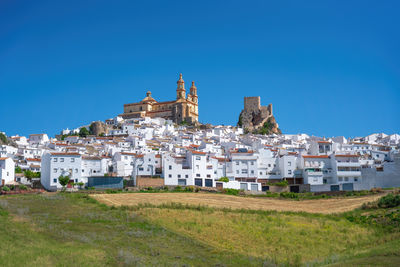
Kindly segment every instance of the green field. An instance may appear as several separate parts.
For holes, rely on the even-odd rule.
[[[399,208],[361,210],[335,215],[326,215],[302,213],[267,211],[235,210],[173,204],[155,205],[142,205],[134,207],[109,207],[94,200],[84,194],[75,194],[60,193],[56,194],[0,196],[0,266],[185,266],[361,266],[397,266],[400,261],[400,249]]]

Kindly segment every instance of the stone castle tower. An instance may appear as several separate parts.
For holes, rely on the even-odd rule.
[[[259,95],[256,97],[244,97],[244,108],[240,114],[238,125],[250,132],[256,131],[264,127],[266,133],[274,133],[278,134],[280,131],[273,115],[272,103],[267,106],[261,106],[260,99]]]
[[[190,89],[190,93],[186,96],[185,82],[181,73],[177,82],[176,95],[176,100],[171,101],[159,102],[152,98],[150,90],[146,93],[146,97],[141,101],[136,103],[126,104],[124,106],[124,113],[119,115],[126,119],[132,118],[149,117],[159,117],[172,120],[176,123],[186,122],[190,124],[194,124],[198,122],[198,100],[197,89],[193,81]]]

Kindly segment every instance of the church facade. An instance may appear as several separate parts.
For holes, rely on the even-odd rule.
[[[161,102],[156,101],[152,96],[150,91],[146,92],[146,97],[141,101],[136,103],[124,104],[124,113],[119,115],[125,119],[145,117],[159,117],[171,120],[178,123],[186,122],[192,124],[198,122],[198,100],[197,89],[194,83],[191,85],[189,94],[186,97],[185,83],[180,73],[177,83],[176,96],[176,100]]]

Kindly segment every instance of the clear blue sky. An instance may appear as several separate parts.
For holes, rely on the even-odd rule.
[[[123,112],[123,104],[140,101],[150,89],[156,100],[165,101],[174,99],[178,73],[182,72],[188,88],[194,79],[198,87],[200,121],[215,124],[235,125],[243,105],[243,96],[261,96],[262,104],[273,103],[275,116],[284,133],[304,133],[322,136],[359,136],[377,132],[400,133],[400,1],[118,1],[40,1],[0,0],[0,130],[10,135],[47,132],[52,136],[67,127],[71,128],[112,117]]]

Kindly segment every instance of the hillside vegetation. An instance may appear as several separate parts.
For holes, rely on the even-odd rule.
[[[371,266],[396,266],[400,259],[399,207],[387,203],[397,203],[390,199],[374,201],[357,210],[344,213],[327,215],[298,212],[287,212],[217,208],[171,203],[115,207],[102,204],[84,194],[55,193],[51,194],[0,197],[0,262],[2,266],[145,266],[151,265],[162,266],[317,266],[333,265],[338,266],[357,266],[365,263]],[[387,208],[379,207],[377,203],[385,203]]]

